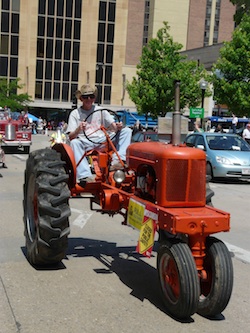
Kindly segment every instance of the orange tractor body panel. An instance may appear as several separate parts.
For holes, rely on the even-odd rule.
[[[185,145],[175,146],[168,144],[156,142],[146,142],[144,143],[136,143],[129,145],[127,153],[127,161],[129,166],[134,169],[137,169],[146,164],[150,166],[154,169],[157,182],[156,188],[155,201],[159,206],[166,207],[186,207],[203,206],[205,205],[206,191],[206,185],[204,181],[206,174],[206,156],[204,152],[200,150],[187,147]]]

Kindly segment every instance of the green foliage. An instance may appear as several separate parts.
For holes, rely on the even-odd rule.
[[[21,110],[31,101],[31,98],[27,93],[17,94],[18,89],[22,89],[24,85],[19,83],[20,79],[18,78],[9,82],[4,78],[0,78],[0,105],[1,107],[8,106],[12,111]]]
[[[230,0],[230,2],[234,5],[236,5],[236,11],[234,16],[234,20],[237,25],[239,25],[245,13],[246,14],[250,15],[250,0]]]
[[[232,40],[229,42],[225,42],[223,47],[220,50],[220,57],[214,66],[213,70],[214,76],[213,74],[214,91],[215,99],[220,104],[227,104],[229,110],[239,115],[250,116],[250,16],[244,15],[240,24],[234,31]]]
[[[173,38],[170,36],[168,23],[164,21],[164,27],[158,31],[157,38],[151,39],[148,44],[143,49],[139,64],[137,66],[137,78],[133,77],[132,83],[127,83],[127,90],[131,99],[135,104],[139,114],[146,114],[150,112],[151,116],[155,117],[160,116],[165,116],[166,112],[174,111],[175,107],[175,86],[174,82],[178,79],[181,83],[180,90],[180,108],[189,107],[195,107],[201,104],[201,90],[199,86],[199,81],[203,78],[208,81],[208,75],[202,66],[197,66],[197,62],[193,61],[187,61],[185,56],[181,55],[180,52],[182,45],[173,41]]]

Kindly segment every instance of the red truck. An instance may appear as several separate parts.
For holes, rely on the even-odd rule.
[[[0,133],[2,136],[2,141],[1,145],[4,150],[9,147],[13,147],[17,149],[22,149],[25,153],[29,154],[31,143],[32,145],[32,138],[31,140],[32,134],[31,129],[28,128],[24,121],[21,117],[16,120],[12,119],[11,116],[6,116],[2,118],[0,118]]]

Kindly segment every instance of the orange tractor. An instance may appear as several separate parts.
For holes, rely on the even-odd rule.
[[[206,156],[203,151],[181,144],[179,134],[180,115],[178,104],[179,89],[177,84],[176,91],[176,111],[173,116],[173,128],[172,143],[158,142],[143,142],[131,144],[127,150],[126,165],[120,170],[110,171],[111,159],[113,152],[117,153],[105,127],[101,126],[107,138],[107,143],[103,149],[89,152],[95,181],[81,187],[76,181],[76,164],[70,144],[56,143],[53,147],[34,151],[30,154],[26,164],[23,205],[24,209],[24,225],[28,260],[32,265],[39,266],[58,263],[65,257],[70,230],[69,225],[70,208],[69,203],[70,197],[79,196],[83,193],[91,193],[91,209],[95,203],[100,207],[99,211],[110,215],[121,214],[124,219],[123,224],[139,225],[140,233],[138,252],[148,255],[154,244],[154,231],[158,233],[157,269],[164,302],[168,313],[177,318],[186,318],[197,312],[202,315],[210,317],[221,313],[229,302],[233,285],[233,270],[231,256],[224,243],[210,234],[229,231],[230,227],[230,214],[211,206],[212,193],[206,180]]]

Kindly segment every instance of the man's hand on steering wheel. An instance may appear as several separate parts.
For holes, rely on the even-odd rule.
[[[117,131],[118,131],[122,129],[123,127],[123,123],[122,122],[118,122],[116,123]]]
[[[87,123],[88,118],[94,113],[97,112],[108,112],[114,117],[114,121],[111,125],[111,126],[116,133],[115,134],[113,137],[114,138],[122,128],[124,123],[120,122],[120,118],[118,114],[116,112],[109,109],[102,108],[104,109],[99,109],[95,110],[86,117],[85,121],[80,124],[85,124],[85,127]],[[101,142],[96,142],[96,141],[91,139],[91,136],[86,134],[86,127],[83,129],[83,133],[88,140],[93,143],[98,144]],[[92,134],[97,131],[100,130],[107,134],[107,128],[104,127],[102,123],[102,126],[91,133]],[[115,121],[118,120],[117,122]]]
[[[87,122],[86,121],[82,121],[79,126],[80,126],[80,131],[85,131],[86,129]]]

